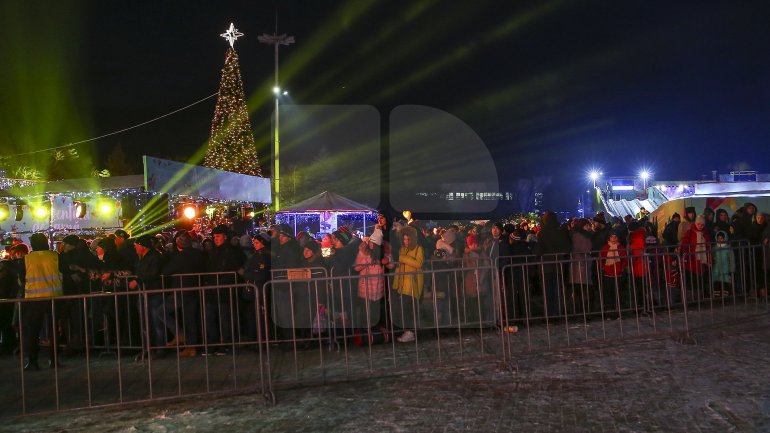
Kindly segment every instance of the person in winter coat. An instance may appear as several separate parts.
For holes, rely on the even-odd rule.
[[[163,288],[162,279],[163,258],[159,252],[153,248],[151,236],[147,235],[142,235],[135,240],[132,245],[136,252],[138,259],[135,270],[136,279],[129,282],[129,290],[158,290]],[[154,351],[156,356],[163,356],[158,348],[165,347],[167,340],[165,323],[163,323],[163,294],[147,294],[146,298],[140,295],[139,303],[141,323],[149,322],[150,328],[146,331],[150,334],[145,336],[145,350]],[[144,315],[146,310],[148,316]]]
[[[234,298],[236,291],[225,286],[222,288],[210,290],[205,294],[205,300],[207,347],[204,348],[204,354],[208,354],[225,355],[229,350],[228,344],[232,342],[233,333],[231,327],[231,306],[238,301]],[[211,230],[215,246],[207,258],[207,266],[208,272],[213,273],[211,283],[218,286],[237,283],[239,277],[237,273],[243,266],[245,262],[245,256],[240,248],[233,245],[230,240],[231,233],[227,226],[220,225]]]
[[[533,249],[533,253],[546,262],[562,259],[562,255],[570,252],[569,238],[566,232],[560,228],[555,212],[547,211],[541,217],[541,228],[537,236],[538,241]],[[545,263],[541,267],[546,297],[546,310],[549,317],[555,317],[563,313],[564,301],[561,297],[560,283],[564,272],[560,264],[552,263]]]
[[[620,308],[622,300],[627,297],[627,285],[625,279],[625,271],[628,265],[627,252],[625,248],[620,242],[620,238],[616,232],[612,232],[609,237],[607,243],[603,246],[600,254],[603,276],[602,280],[603,284],[603,304],[607,312],[617,311],[620,315]]]
[[[697,299],[701,296],[706,297],[709,285],[706,280],[708,274],[704,272],[707,267],[711,265],[711,236],[706,232],[705,225],[705,218],[701,215],[696,218],[694,223],[686,233],[681,242],[680,247],[685,273],[685,283],[688,291]]]
[[[713,251],[713,259],[712,276],[714,287],[714,296],[728,296],[731,290],[734,271],[735,273],[735,258],[732,250],[728,242],[729,236],[726,231],[721,230],[716,233],[716,241]]]
[[[354,301],[355,306],[354,317],[354,328],[370,328],[378,324],[384,317],[381,313],[385,291],[384,270],[389,261],[384,264],[380,255],[383,250],[389,256],[388,248],[384,250],[380,249],[384,237],[381,229],[375,228],[371,236],[364,238],[359,246],[359,250],[356,257],[354,268],[359,274],[357,296]]]
[[[255,253],[251,255],[244,266],[239,273],[247,282],[252,284],[256,287],[256,291],[251,288],[244,288],[240,293],[243,308],[246,333],[249,338],[262,340],[265,336],[262,330],[261,335],[257,335],[257,321],[261,319],[261,315],[265,313],[266,298],[264,295],[264,286],[271,278],[271,270],[273,258],[270,248],[272,239],[270,235],[266,233],[258,233],[252,237],[252,243]]]
[[[571,312],[581,314],[588,311],[589,303],[599,296],[593,296],[591,288],[593,280],[593,272],[594,264],[591,258],[592,242],[591,223],[586,219],[579,219],[576,222],[570,234],[572,246],[570,268],[570,278],[571,290],[569,296],[572,307]]]
[[[427,292],[425,296],[430,299],[434,307],[434,317],[438,326],[446,326],[453,322],[449,318],[456,315],[456,311],[451,311],[451,305],[457,305],[458,286],[457,282],[463,279],[462,262],[464,247],[458,237],[455,227],[440,231],[440,237],[436,240],[432,255],[425,265],[435,272],[432,280],[433,286],[433,292]]]
[[[25,256],[23,272],[20,276],[20,280],[24,286],[24,299],[36,299],[63,296],[62,277],[58,253],[50,250],[48,238],[42,233],[34,233],[29,239],[33,251]],[[25,371],[39,370],[38,361],[39,342],[38,335],[45,325],[52,342],[49,352],[49,366],[53,368],[57,363],[56,339],[55,328],[50,321],[45,321],[46,314],[52,310],[52,301],[46,302],[28,302],[21,305],[23,333],[23,354],[28,358],[23,368]]]
[[[678,231],[678,238],[680,245],[682,240],[694,223],[697,215],[694,207],[686,207],[684,214],[684,220],[679,224]],[[705,226],[705,216],[704,218],[704,228]]]
[[[678,232],[679,226],[681,223],[681,217],[678,213],[674,213],[671,218],[671,219],[666,225],[663,231],[662,236],[662,240],[665,247],[670,250],[673,251],[678,247],[679,243]]]
[[[648,259],[645,255],[647,234],[646,230],[633,221],[629,226],[629,240],[628,247],[631,263],[631,273],[633,278],[630,285],[630,289],[632,293],[629,307],[636,309],[643,309],[644,299],[651,299],[648,295],[649,291],[649,281],[648,276],[649,268]]]
[[[716,239],[716,233],[720,231],[724,231],[729,237],[730,229],[730,218],[728,212],[724,209],[717,209],[715,218],[713,238]]]
[[[592,222],[592,229],[593,233],[592,242],[592,251],[597,251],[601,250],[602,246],[606,244],[611,230],[607,227],[607,223],[606,218],[604,212],[599,212],[593,217]]]
[[[767,224],[762,234],[761,239],[762,250],[761,255],[764,259],[763,266],[764,272],[763,279],[759,285],[758,296],[764,299],[767,295],[767,287],[765,286],[766,282],[770,281],[770,224]]]
[[[179,356],[193,357],[197,355],[197,346],[199,342],[200,296],[199,291],[188,291],[184,292],[177,292],[166,296],[166,306],[169,330],[177,336],[168,344],[171,346],[186,345],[187,347],[179,352]],[[168,286],[175,289],[191,288],[200,286],[199,277],[190,275],[198,273],[206,266],[205,257],[201,251],[192,247],[192,237],[185,231],[177,233],[174,242],[174,250],[169,254],[169,258],[162,271]],[[180,315],[182,316],[177,325],[174,321]],[[179,276],[185,274],[189,276]]]
[[[401,246],[398,258],[398,263],[393,280],[393,288],[395,293],[392,297],[391,305],[394,325],[405,329],[404,333],[398,338],[398,342],[409,342],[414,341],[416,337],[413,329],[416,329],[420,301],[422,297],[424,277],[421,272],[423,267],[425,257],[422,246],[419,244],[417,230],[410,226],[405,226],[400,230]]]

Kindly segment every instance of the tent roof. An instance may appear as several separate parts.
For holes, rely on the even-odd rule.
[[[278,213],[293,212],[331,211],[340,212],[375,212],[376,210],[364,205],[332,192],[324,191],[324,192],[295,204],[278,212]]]

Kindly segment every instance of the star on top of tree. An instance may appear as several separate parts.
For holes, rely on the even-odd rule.
[[[219,36],[223,37],[230,43],[231,47],[234,47],[234,42],[240,37],[245,35],[240,32],[235,28],[233,23],[231,23],[229,29],[224,33]]]

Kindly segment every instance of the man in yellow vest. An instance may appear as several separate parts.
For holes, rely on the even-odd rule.
[[[63,295],[62,282],[62,275],[59,265],[59,254],[50,250],[48,239],[43,233],[35,233],[30,238],[32,252],[24,257],[24,272],[22,279],[25,288],[24,297],[35,301],[23,303],[22,317],[24,328],[24,353],[27,357],[27,361],[24,367],[24,371],[39,370],[38,359],[39,344],[38,337],[47,312],[53,311],[51,300],[43,301],[45,299]],[[52,369],[57,365],[55,353],[55,336],[53,324],[56,317],[51,317],[49,324],[50,353],[49,358],[49,365]]]

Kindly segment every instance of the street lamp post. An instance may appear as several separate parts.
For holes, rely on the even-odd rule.
[[[650,175],[650,174],[647,170],[643,170],[640,174],[640,178],[642,179],[643,183],[643,191],[645,198],[647,194],[647,180],[649,179]]]
[[[278,84],[279,70],[279,45],[289,45],[295,42],[294,37],[285,34],[279,35],[275,33],[271,35],[265,34],[258,36],[259,42],[270,45],[274,45],[274,58],[275,65],[274,84],[273,91],[275,95],[275,109],[274,140],[274,164],[273,175],[275,212],[279,210],[280,202],[280,183],[279,150],[280,146],[279,127],[279,99],[281,92]]]
[[[594,170],[589,173],[589,176],[593,183],[593,187],[595,190],[596,186],[596,182],[601,174],[601,173],[595,170]]]

